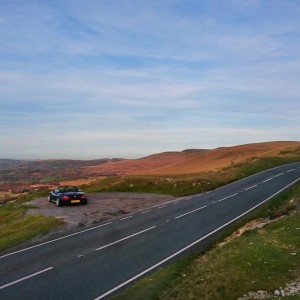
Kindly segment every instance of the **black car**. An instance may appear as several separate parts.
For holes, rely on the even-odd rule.
[[[75,186],[59,186],[58,188],[50,192],[49,191],[48,200],[50,202],[55,202],[57,207],[70,204],[87,204],[87,197],[85,193],[80,190]]]

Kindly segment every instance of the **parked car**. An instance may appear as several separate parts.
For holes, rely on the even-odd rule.
[[[87,204],[87,197],[85,193],[77,188],[76,186],[60,186],[54,190],[49,192],[48,199],[49,202],[55,202],[58,207],[65,205],[74,204]]]

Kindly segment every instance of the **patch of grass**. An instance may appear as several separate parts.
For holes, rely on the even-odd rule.
[[[52,175],[54,176],[46,176],[40,179],[39,182],[42,183],[57,182],[65,178],[65,177],[60,176],[56,175]]]
[[[248,232],[241,237],[231,242],[222,248],[215,248],[210,251],[204,256],[196,260],[192,263],[187,276],[183,279],[176,280],[168,290],[163,292],[160,299],[186,299],[186,295],[189,295],[189,299],[236,299],[251,291],[265,290],[271,292],[295,278],[296,272],[300,270],[300,255],[299,251],[300,245],[299,232],[296,228],[300,226],[300,221],[299,214],[295,214],[267,226],[263,229]]]
[[[219,172],[209,172],[197,174],[193,174],[170,176],[156,176],[152,175],[132,176],[118,176],[105,178],[87,186],[82,186],[82,189],[88,192],[104,192],[109,191],[132,192],[154,193],[181,196],[195,194],[214,189],[219,186],[224,184],[224,179],[227,183],[227,174],[221,171]]]
[[[137,283],[113,299],[142,299],[146,300],[195,299],[207,300],[216,299],[236,299],[251,291],[265,290],[271,292],[299,277],[300,264],[300,182],[290,189],[275,197],[258,209],[236,223],[223,234],[222,238],[249,221],[257,218],[285,216],[260,229],[245,232],[241,237],[232,240],[221,247],[216,244],[203,255],[196,259],[188,258],[181,260],[181,266],[175,273],[177,262],[160,269]],[[299,299],[299,296],[291,297],[284,299]],[[220,235],[215,242],[222,240]]]
[[[293,152],[293,155],[282,156],[268,157],[256,158],[254,157],[245,161],[242,163],[234,165],[226,169],[236,178],[243,178],[265,170],[286,164],[291,163],[295,163],[300,161],[300,148]]]
[[[18,220],[22,218],[26,210],[25,207],[16,207],[12,205],[5,205],[0,207],[0,228],[1,228],[7,225],[12,219],[14,220]]]
[[[0,251],[10,247],[17,245],[30,239],[37,236],[48,233],[52,229],[60,224],[62,224],[56,219],[51,217],[47,217],[37,215],[33,216],[24,217],[24,216],[6,224],[0,227],[1,228],[0,241]],[[10,216],[15,218],[15,215]]]
[[[15,246],[32,238],[39,235],[45,234],[62,223],[58,220],[52,217],[48,217],[37,215],[31,216],[27,216],[26,212],[29,207],[22,204],[29,202],[36,194],[32,194],[21,198],[13,202],[0,206],[0,251],[10,247]],[[41,192],[37,194],[44,193],[45,192]]]
[[[23,200],[28,202],[34,199],[35,198],[40,197],[44,197],[48,195],[49,191],[48,189],[40,189],[42,190],[32,192],[29,194],[28,194],[26,198],[20,200]]]

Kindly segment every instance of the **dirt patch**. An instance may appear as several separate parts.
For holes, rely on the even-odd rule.
[[[88,194],[88,205],[77,205],[58,207],[53,203],[48,201],[46,197],[37,198],[30,202],[29,205],[36,207],[28,210],[28,214],[39,214],[47,216],[52,216],[64,221],[65,223],[63,230],[66,230],[95,224],[120,216],[124,215],[163,203],[175,200],[176,198],[172,196],[164,195],[141,193],[105,192],[107,193],[96,193]]]
[[[250,231],[255,229],[259,229],[269,224],[277,221],[285,217],[286,216],[281,216],[279,217],[274,219],[266,218],[262,218],[253,220],[243,226],[239,228],[229,236],[223,241],[218,244],[218,247],[222,247],[230,242],[234,239],[239,237],[247,231]]]

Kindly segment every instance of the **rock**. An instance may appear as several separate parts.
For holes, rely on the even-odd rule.
[[[275,296],[280,296],[281,294],[279,290],[275,290],[274,293]]]

